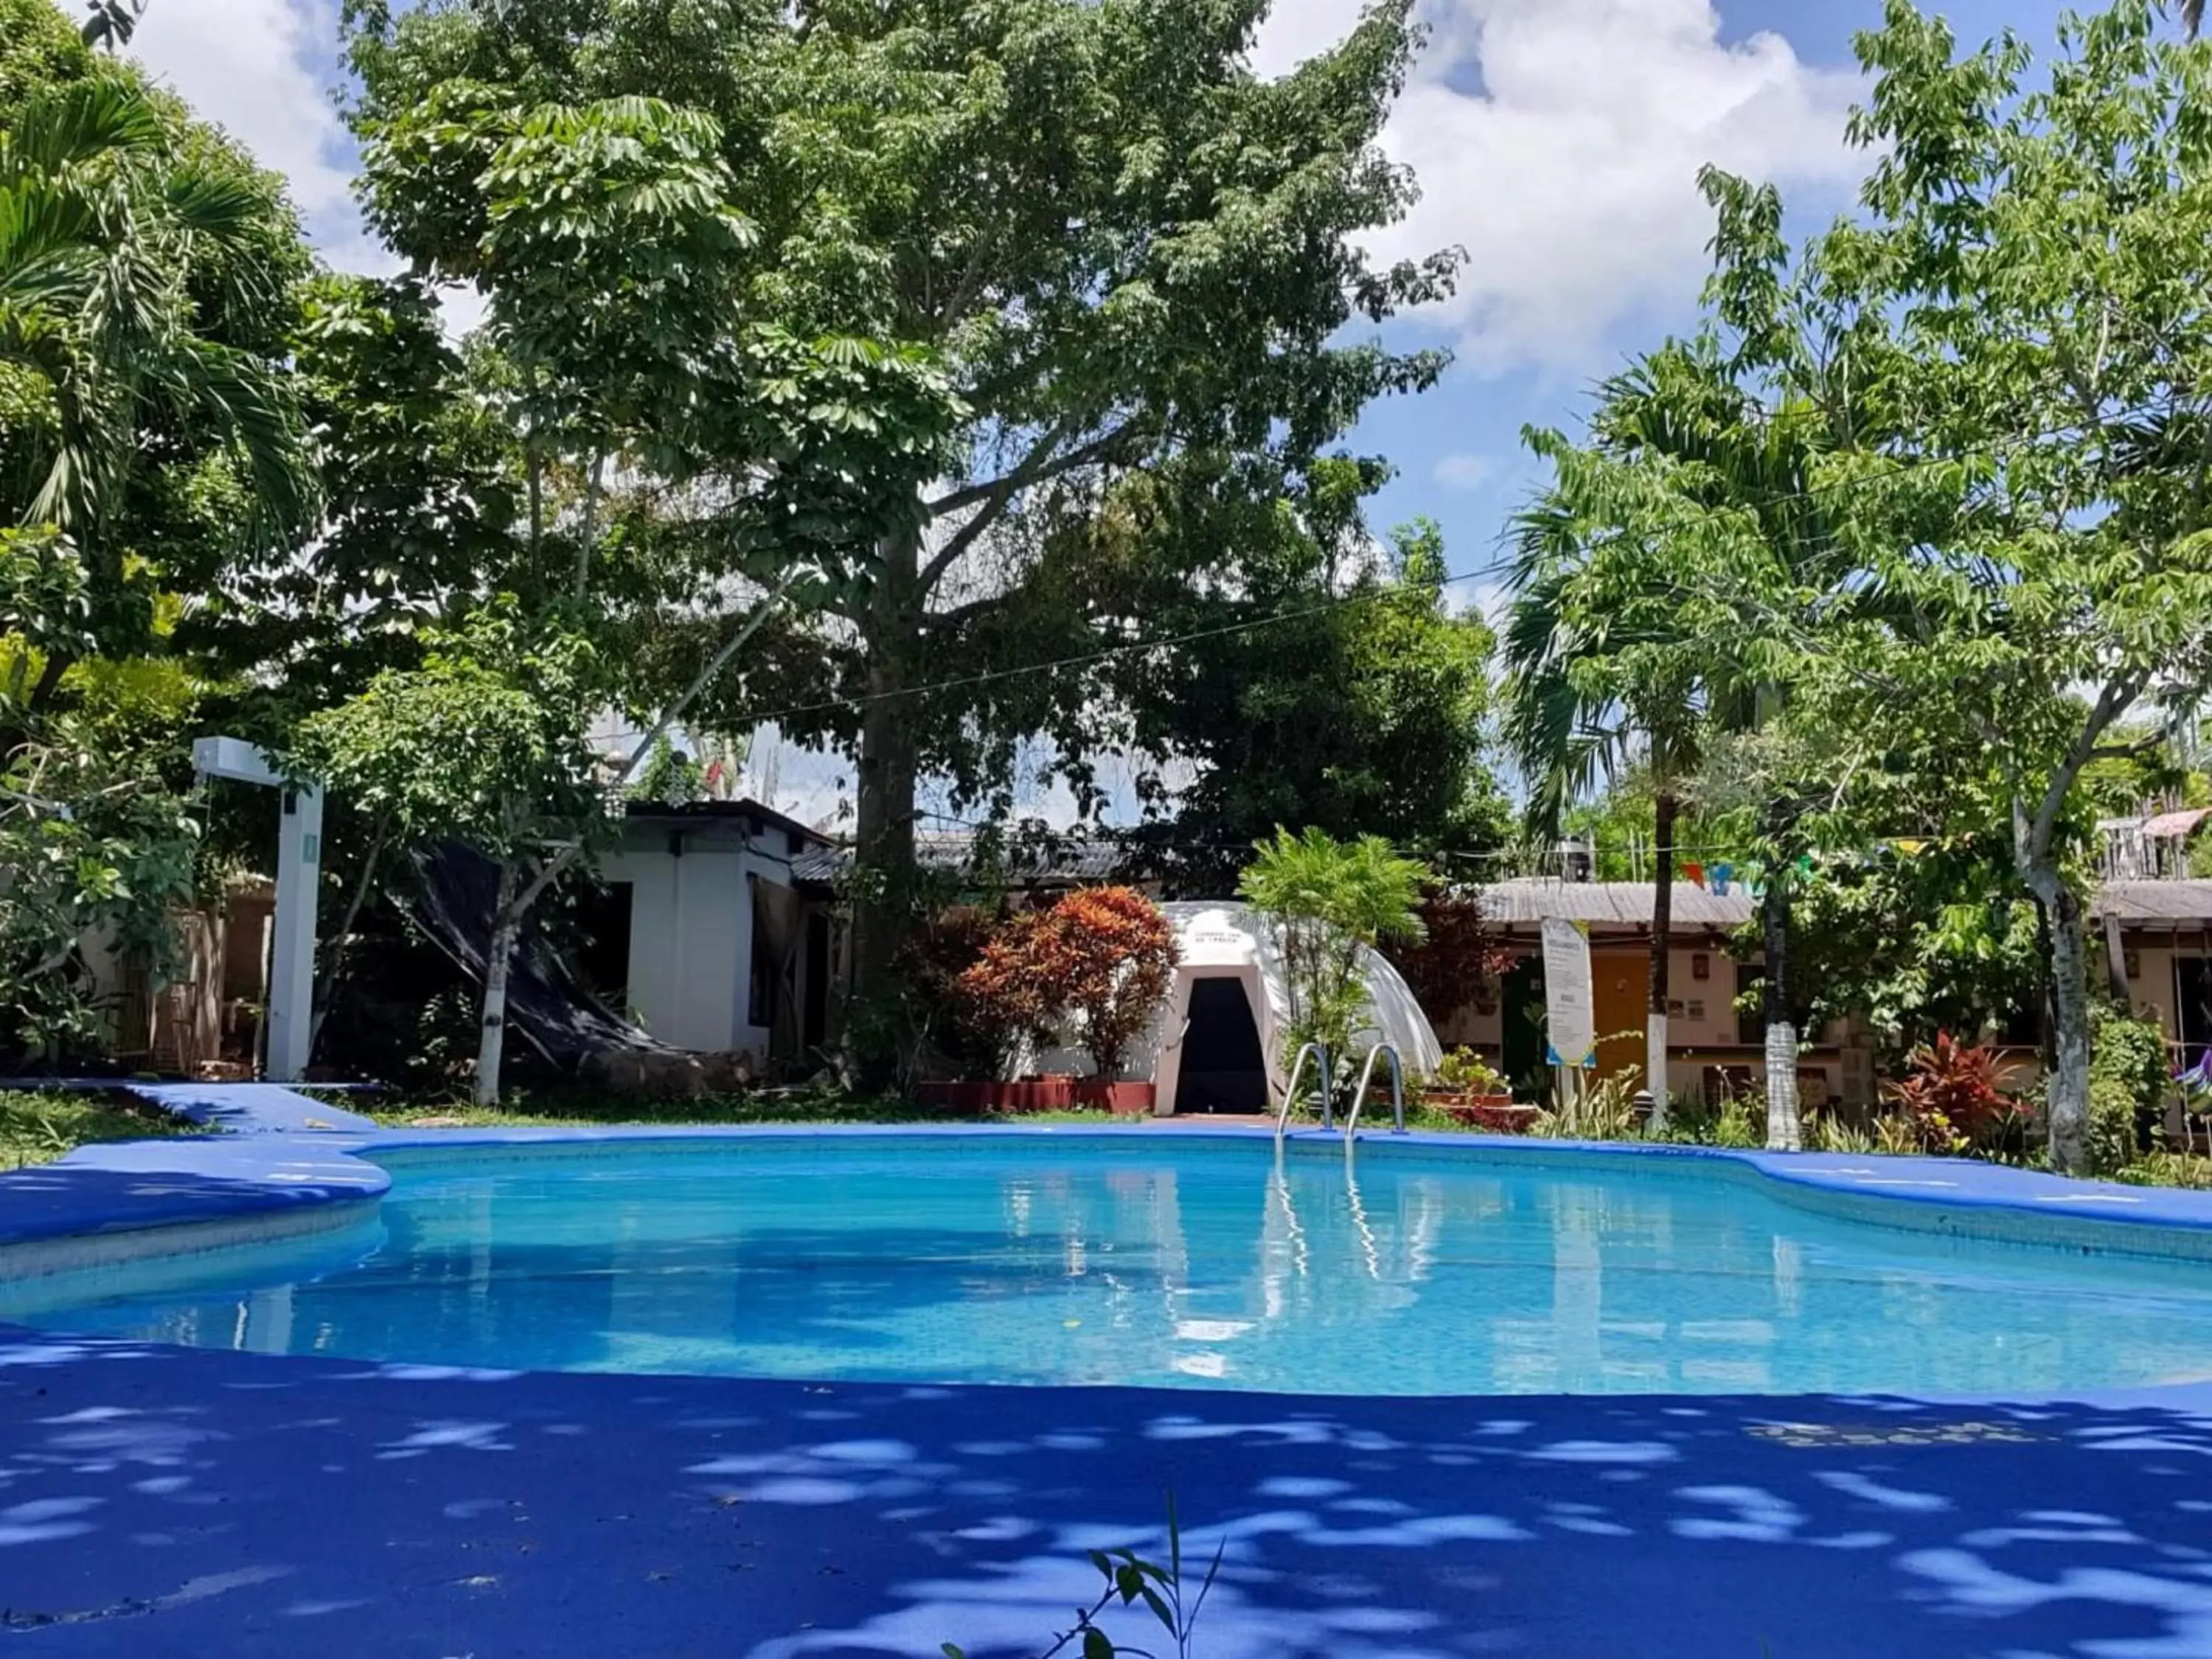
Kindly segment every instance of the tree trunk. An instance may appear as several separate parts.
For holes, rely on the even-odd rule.
[[[2081,900],[2053,869],[2045,868],[2028,872],[2028,884],[2044,901],[2050,924],[2054,1058],[2047,1093],[2048,1133],[2052,1163],[2060,1172],[2075,1176],[2088,1174],[2086,1136],[2088,1112],[2090,1043],[2087,948]]]
[[[901,1055],[901,1036],[890,1018],[895,957],[910,918],[915,860],[915,819],[919,748],[909,698],[908,665],[921,625],[918,538],[908,537],[884,544],[880,550],[882,571],[862,628],[869,664],[857,766],[855,851],[852,903],[852,981],[846,1047],[848,1071],[860,1087],[879,1087],[895,1079]]]
[[[1790,904],[1786,865],[1771,872],[1762,901],[1765,966],[1763,993],[1765,1029],[1765,1048],[1767,1111],[1767,1146],[1769,1151],[1797,1152],[1802,1147],[1797,1068],[1799,1036],[1793,1021],[1788,990],[1788,956]]]
[[[500,863],[491,934],[486,959],[480,1030],[480,1043],[474,1090],[475,1103],[483,1107],[495,1106],[500,1097],[500,1076],[502,1060],[507,986],[512,958],[520,928],[521,915],[516,902],[518,872],[513,859]]]
[[[1668,1114],[1668,1071],[1674,839],[1679,803],[1671,787],[1662,786],[1655,793],[1655,877],[1647,1030],[1646,1085],[1652,1102],[1650,1127],[1655,1131],[1665,1128]]]

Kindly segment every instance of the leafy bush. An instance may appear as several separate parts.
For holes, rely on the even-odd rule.
[[[1047,911],[1019,913],[998,927],[957,981],[959,998],[972,1012],[971,1021],[1045,1045],[1055,1042],[1071,1017],[1079,1019],[1079,1036],[1102,1079],[1118,1077],[1129,1047],[1152,1018],[1167,994],[1177,957],[1172,929],[1156,904],[1132,888],[1108,887],[1072,892]]]
[[[1279,828],[1273,840],[1257,843],[1256,857],[1240,878],[1240,892],[1249,904],[1276,923],[1282,949],[1291,1017],[1285,1031],[1285,1061],[1307,1042],[1318,1042],[1340,1053],[1350,1048],[1367,1000],[1361,973],[1365,952],[1385,941],[1416,942],[1425,937],[1418,909],[1425,872],[1416,862],[1401,858],[1377,836],[1340,843],[1316,828],[1296,836]]]
[[[1394,941],[1386,953],[1404,978],[1417,1001],[1440,1024],[1449,1012],[1474,1004],[1512,965],[1516,954],[1492,928],[1477,898],[1468,893],[1437,890],[1422,898],[1417,910],[1422,933],[1419,939]]]
[[[1073,892],[1056,903],[1030,940],[1036,974],[1080,1020],[1079,1036],[1099,1078],[1111,1079],[1120,1075],[1128,1048],[1152,1019],[1168,994],[1178,955],[1173,930],[1157,904],[1130,887],[1104,887]]]
[[[1019,1012],[1000,999],[980,994],[968,978],[999,934],[1002,924],[990,914],[972,905],[952,905],[937,912],[908,933],[899,951],[896,972],[905,992],[908,1020],[915,1035],[963,1073],[980,1079],[993,1079],[1000,1074],[1020,1032]]]
[[[2094,1068],[2089,1087],[2089,1108],[2087,1142],[2091,1173],[2101,1176],[2117,1176],[2136,1161],[2139,1152],[2138,1127],[2140,1109],[2139,1101],[2119,1079],[2096,1074]]]
[[[2154,1115],[2160,1111],[2173,1085],[2167,1047],[2161,1025],[2111,1009],[2099,1009],[2093,1016],[2091,1073],[2093,1079],[2105,1079],[2124,1089],[2137,1106]]]
[[[1510,1094],[1509,1084],[1501,1073],[1484,1060],[1472,1048],[1460,1047],[1446,1052],[1429,1080],[1431,1088],[1459,1096],[1492,1096]]]
[[[1945,1031],[1932,1042],[1914,1049],[1909,1058],[1909,1073],[1903,1080],[1883,1085],[1883,1097],[1897,1112],[1923,1152],[1960,1154],[1987,1142],[2012,1114],[2013,1102],[1996,1082],[1996,1056],[1986,1046],[1961,1044]]]

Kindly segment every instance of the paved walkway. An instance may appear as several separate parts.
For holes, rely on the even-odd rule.
[[[2035,1407],[1816,1400],[1311,1400],[1216,1393],[848,1386],[680,1378],[471,1373],[92,1343],[0,1328],[0,1650],[36,1656],[741,1656],[932,1655],[948,1639],[993,1659],[1041,1653],[1094,1577],[1083,1553],[1127,1544],[1158,1550],[1167,1489],[1176,1492],[1192,1554],[1227,1553],[1194,1650],[1204,1659],[1521,1655],[1532,1659],[2203,1659],[2212,1644],[2212,1391]],[[1142,1644],[1143,1620],[1111,1626]]]

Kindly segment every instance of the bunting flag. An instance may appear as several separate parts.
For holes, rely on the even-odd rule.
[[[1705,872],[1704,866],[1698,862],[1686,862],[1682,866],[1683,878],[1692,885],[1702,887],[1705,884]]]

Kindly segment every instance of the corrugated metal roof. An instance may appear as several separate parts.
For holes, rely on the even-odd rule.
[[[2212,809],[2191,809],[2163,813],[2146,819],[2141,826],[2141,834],[2147,839],[2186,838],[2203,820]]]
[[[1652,921],[1654,890],[1651,883],[1570,882],[1554,878],[1527,878],[1500,882],[1480,889],[1478,897],[1488,919],[1502,925],[1538,926],[1549,915],[1593,924],[1649,927]],[[1705,887],[1678,881],[1673,886],[1673,925],[1676,929],[1703,927],[1733,928],[1751,921],[1756,903],[1741,884],[1733,884],[1726,896],[1717,895]]]
[[[1117,846],[1092,842],[1069,842],[1047,848],[1007,849],[990,866],[989,874],[1016,883],[1077,884],[1109,881],[1121,873],[1124,854]],[[927,836],[916,840],[917,863],[925,870],[965,877],[977,875],[975,838],[968,836]],[[804,883],[832,883],[850,868],[854,854],[849,848],[833,848],[805,854],[792,860],[793,880]]]
[[[2106,883],[2093,899],[2093,911],[2100,917],[2109,915],[2122,922],[2212,923],[2212,880],[2126,880]]]

